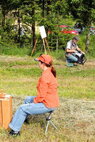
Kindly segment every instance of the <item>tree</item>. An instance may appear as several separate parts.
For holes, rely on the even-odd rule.
[[[36,36],[35,29],[36,23],[39,23],[40,15],[40,10],[39,5],[38,7],[39,1],[37,0],[33,1],[29,0],[23,0],[22,5],[20,8],[22,15],[22,22],[27,25],[27,26],[31,28],[31,47],[30,56],[33,48],[34,48],[36,41]]]
[[[68,6],[67,7],[68,10],[71,15],[73,15],[74,19],[79,19],[83,24],[87,30],[86,39],[86,45],[85,50],[88,51],[89,43],[90,34],[89,33],[89,29],[93,22],[95,22],[95,0],[66,0]]]
[[[21,0],[2,0],[0,1],[1,9],[2,17],[1,28],[2,26],[1,38],[2,40],[5,39],[5,34],[9,34],[7,35],[10,36],[11,26],[9,23],[9,20],[6,19],[9,19],[10,16],[7,14],[10,12],[17,9],[17,7],[18,9],[21,3]]]
[[[10,11],[17,8],[20,4],[20,0],[1,0],[0,2],[2,14],[2,27],[6,26],[5,25],[6,20],[6,16],[8,13]]]

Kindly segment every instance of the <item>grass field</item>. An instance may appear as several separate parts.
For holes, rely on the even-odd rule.
[[[54,58],[55,67],[57,71],[57,77],[59,85],[58,90],[60,98],[60,106],[54,115],[54,123],[58,126],[58,130],[57,131],[55,130],[51,127],[49,128],[49,132],[47,136],[44,135],[44,127],[42,127],[43,122],[41,116],[35,117],[35,116],[31,118],[30,122],[32,122],[28,125],[24,124],[21,130],[21,136],[14,138],[9,136],[7,131],[3,129],[0,129],[0,142],[55,142],[95,142],[95,136],[94,138],[95,132],[95,59],[88,59],[85,65],[81,65],[73,67],[68,67],[65,65],[65,61],[61,59],[56,59]],[[40,76],[41,72],[39,68],[38,69],[38,64],[34,61],[33,57],[27,57],[29,56],[24,57],[10,56],[0,56],[0,90],[8,94],[12,94],[14,96],[13,101],[13,112],[15,111],[18,106],[18,105],[22,103],[24,98],[28,95],[36,95],[36,86],[39,75]]]

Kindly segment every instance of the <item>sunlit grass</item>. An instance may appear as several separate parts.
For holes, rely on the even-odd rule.
[[[41,71],[38,66],[37,62],[34,61],[33,58],[25,57],[17,58],[19,57],[8,57],[8,59],[4,58],[6,60],[1,61],[0,63],[2,64],[0,68],[0,76],[1,80],[0,84],[0,88],[4,90],[6,93],[18,95],[36,95],[36,93],[35,93],[37,81],[40,75],[41,75]],[[95,69],[93,65],[89,66],[87,64],[84,66],[79,66],[71,68],[66,67],[64,61],[54,59],[55,61],[55,67],[57,71],[57,76],[59,85],[58,90],[59,92],[59,96],[75,98],[95,98],[95,88],[94,90],[95,82]]]
[[[0,90],[3,90],[5,93],[10,94],[14,96],[21,97],[24,99],[27,95],[34,96],[36,95],[36,87],[38,79],[41,74],[41,71],[38,66],[38,63],[34,61],[34,58],[30,57],[11,57],[5,56],[0,61]],[[62,58],[62,60],[58,57],[58,59],[54,58],[55,66],[55,67],[57,71],[57,77],[59,86],[58,87],[58,93],[60,97],[60,99],[65,98],[72,99],[91,100],[95,99],[95,59],[93,62],[89,60],[84,66],[80,65],[76,67],[66,67],[66,64]],[[71,121],[73,120],[69,118],[63,119],[65,117],[62,113],[62,110],[66,108],[62,107],[61,105],[59,108],[61,107],[60,112],[55,114],[56,118],[55,122],[58,126],[58,130],[57,131],[53,129],[50,127],[49,132],[47,136],[44,135],[44,127],[42,127],[38,117],[38,122],[35,122],[35,120],[32,121],[30,125],[23,125],[23,129],[21,129],[21,136],[16,138],[12,137],[9,136],[7,131],[3,129],[0,129],[0,142],[87,142],[89,138],[89,142],[94,142],[95,140],[93,136],[91,135],[88,139],[88,135],[84,135],[84,133],[75,132],[72,128],[69,129],[64,126],[66,120],[67,121]],[[62,116],[58,115],[61,113]],[[68,105],[68,110],[70,109]],[[69,124],[72,125],[72,123]]]
[[[95,89],[94,85],[95,87],[95,82],[93,77],[86,77],[88,78],[84,77],[76,77],[75,75],[75,77],[63,78],[63,82],[61,79],[59,82],[61,84],[63,84],[59,86],[59,94],[64,97],[75,98],[88,98],[92,99],[94,98],[95,100]]]

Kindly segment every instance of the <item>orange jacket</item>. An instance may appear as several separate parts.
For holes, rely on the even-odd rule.
[[[39,79],[37,87],[37,97],[34,98],[34,103],[43,103],[47,106],[46,107],[50,108],[54,108],[58,106],[59,104],[59,99],[57,93],[57,86],[58,86],[56,78],[54,77],[52,73],[50,68],[49,68],[43,72],[41,77]]]

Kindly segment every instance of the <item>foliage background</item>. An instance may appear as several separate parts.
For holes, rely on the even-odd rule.
[[[15,138],[9,136],[7,131],[0,127],[0,142],[29,142],[33,141],[38,142],[87,142],[95,142],[95,86],[95,39],[95,34],[90,33],[90,27],[95,25],[95,0],[46,0],[37,0],[33,1],[29,0],[1,0],[0,3],[0,92],[4,92],[13,96],[13,113],[15,112],[19,105],[23,103],[23,99],[28,95],[36,95],[36,86],[37,80],[41,73],[38,67],[37,63],[35,63],[34,58],[39,56],[40,53],[44,53],[43,43],[39,33],[39,26],[44,25],[47,33],[47,39],[49,46],[50,50],[49,54],[53,57],[57,74],[58,83],[59,83],[58,91],[60,99],[60,107],[55,111],[53,120],[59,129],[56,131],[49,126],[49,131],[47,136],[44,135],[44,118],[41,116],[32,116],[30,119],[30,124],[26,125],[24,124],[21,130],[21,136]],[[65,56],[65,49],[67,41],[71,39],[76,35],[68,34],[63,34],[59,31],[63,30],[57,25],[66,25],[71,27],[67,30],[72,30],[76,22],[80,22],[84,26],[85,30],[80,34],[78,35],[80,39],[78,45],[85,53],[86,51],[87,61],[84,66],[81,65],[71,68],[66,67]],[[37,41],[35,53],[31,54],[36,42]],[[51,32],[51,34],[48,33]]]

